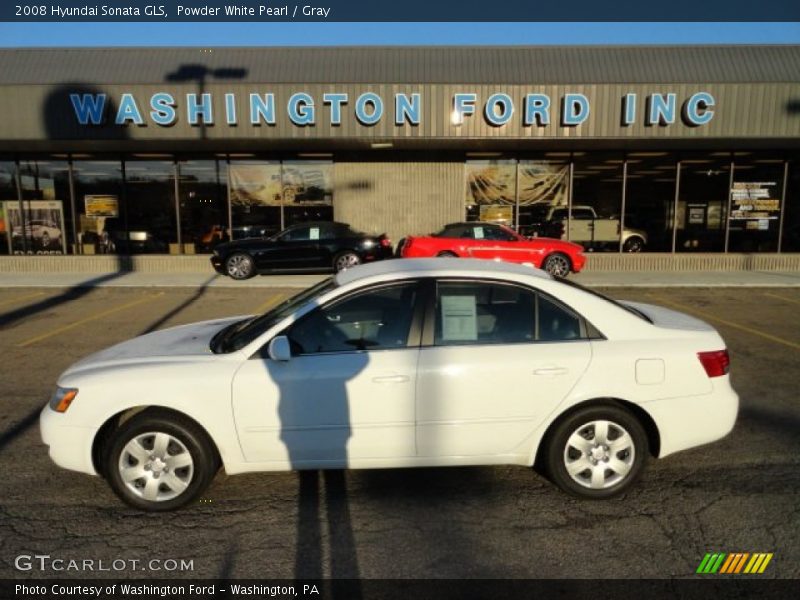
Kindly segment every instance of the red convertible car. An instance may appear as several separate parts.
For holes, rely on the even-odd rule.
[[[480,258],[527,264],[540,268],[555,276],[565,277],[571,272],[577,273],[583,268],[586,258],[581,245],[557,239],[545,238],[527,239],[505,226],[492,223],[476,222],[465,222],[446,225],[441,231],[430,236],[418,237],[409,236],[400,241],[397,253],[404,258],[435,257],[440,256]]]

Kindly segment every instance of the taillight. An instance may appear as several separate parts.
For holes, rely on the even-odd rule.
[[[719,350],[721,351],[699,352],[698,357],[706,372],[709,378],[717,377],[725,375],[729,373],[730,361],[728,350]]]
[[[380,245],[383,247],[391,247],[391,243],[390,239],[386,237],[382,237],[380,240]]]

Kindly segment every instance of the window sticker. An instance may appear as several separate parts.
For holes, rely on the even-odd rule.
[[[444,341],[474,341],[478,340],[477,321],[476,296],[469,296],[460,295],[456,296],[441,296],[442,337]]]
[[[480,227],[474,227],[474,238],[477,239],[484,239],[484,228],[479,226]]]
[[[309,239],[312,240],[319,240],[320,238],[320,228],[318,227],[313,227],[311,228],[310,229],[310,234]]]

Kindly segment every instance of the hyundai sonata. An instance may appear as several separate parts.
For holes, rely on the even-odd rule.
[[[61,375],[54,395],[41,414],[41,433],[54,462],[64,468],[104,476],[121,500],[144,510],[167,510],[188,504],[204,491],[221,465],[228,474],[297,469],[382,468],[495,464],[538,465],[561,489],[582,497],[601,498],[620,493],[635,481],[649,457],[661,457],[721,438],[733,428],[739,400],[730,384],[728,352],[720,335],[708,324],[679,312],[646,304],[614,301],[530,267],[481,260],[436,258],[380,262],[343,271],[261,315],[209,321],[150,333],[84,358]]]

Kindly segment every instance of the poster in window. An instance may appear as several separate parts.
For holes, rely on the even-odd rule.
[[[66,254],[66,244],[62,202],[58,200],[33,200],[23,202],[24,215],[18,202],[5,202],[6,226],[8,230],[9,250],[11,254]]]
[[[85,213],[86,217],[118,217],[118,195],[84,195]]]
[[[281,175],[280,164],[231,164],[229,169],[231,186],[231,205],[236,206],[280,206],[282,202]]]
[[[746,182],[734,182],[731,191],[731,204],[730,221],[778,221],[780,214],[780,204],[777,181],[768,181]],[[754,228],[761,229],[761,227],[757,226]]]

